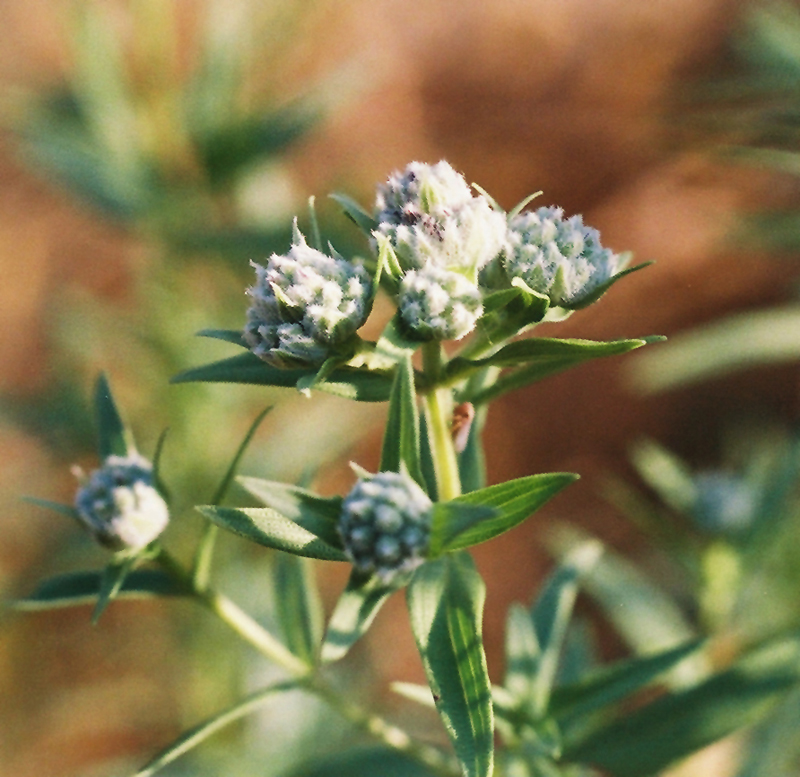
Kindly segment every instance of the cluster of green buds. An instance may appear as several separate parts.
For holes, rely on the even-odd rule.
[[[423,563],[429,540],[432,509],[432,501],[406,472],[381,472],[373,476],[360,479],[343,502],[338,527],[345,553],[358,571],[366,575],[375,575],[385,584],[389,584],[401,575],[412,571]]]
[[[247,292],[252,301],[244,330],[244,340],[259,358],[276,367],[289,367],[321,364],[349,339],[364,322],[369,312],[372,286],[369,276],[362,267],[345,260],[332,249],[330,256],[309,246],[295,223],[293,245],[286,255],[273,254],[265,267],[254,263],[258,281]]]
[[[110,455],[105,459],[102,466],[86,477],[76,469],[76,473],[83,481],[76,494],[75,506],[79,519],[101,544],[115,551],[129,551],[134,553],[142,549],[158,537],[166,527],[169,520],[169,513],[167,505],[155,486],[152,466],[148,460],[136,453],[124,456]]]

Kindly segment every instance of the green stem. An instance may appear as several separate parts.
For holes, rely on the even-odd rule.
[[[267,658],[280,666],[300,682],[301,687],[319,697],[353,724],[391,748],[402,752],[417,760],[442,777],[457,777],[460,773],[458,766],[436,748],[414,740],[403,730],[389,723],[381,717],[366,710],[344,698],[327,680],[314,672],[314,668],[298,658],[254,619],[226,596],[208,587],[201,590],[195,586],[194,576],[166,551],[162,549],[157,559],[159,563],[189,591],[197,601],[218,617],[242,639]]]
[[[440,501],[448,501],[460,495],[461,487],[457,456],[454,448],[451,430],[452,420],[452,391],[448,388],[436,386],[442,374],[442,354],[441,345],[437,342],[429,342],[422,347],[423,365],[426,381],[436,387],[424,395],[423,399],[425,408],[430,444],[437,484],[438,497]]]

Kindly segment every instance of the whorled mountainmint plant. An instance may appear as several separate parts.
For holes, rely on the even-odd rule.
[[[402,573],[412,571],[423,563],[429,540],[432,509],[432,502],[412,478],[404,472],[381,472],[367,479],[360,479],[343,501],[338,528],[346,554],[356,568],[365,574],[377,576],[384,583],[388,584]]]
[[[265,267],[252,262],[256,270],[257,283],[246,291],[252,300],[243,334],[245,342],[257,356],[269,364],[279,367],[320,365],[364,323],[368,315],[372,296],[372,283],[364,268],[347,261],[337,254],[329,256],[309,246],[295,223],[293,244],[286,255],[273,254]]]
[[[79,519],[101,544],[115,551],[139,551],[159,536],[167,526],[169,519],[169,510],[164,500],[155,487],[153,469],[149,461],[137,453],[124,456],[110,455],[104,461],[102,467],[94,471],[84,480],[76,494],[75,505]]]
[[[480,289],[459,273],[431,265],[415,270],[410,270],[403,276],[398,293],[398,306],[401,318],[409,330],[421,340],[458,340],[471,332],[483,311]]]
[[[506,222],[503,214],[495,210],[483,195],[473,196],[466,180],[447,163],[442,161],[434,165],[411,162],[402,173],[396,172],[378,190],[375,207],[375,217],[379,225],[373,234],[387,236],[403,271],[420,269],[430,264],[446,269],[463,273],[473,283],[477,282],[477,273],[504,248],[506,236]]]
[[[510,279],[519,278],[531,289],[549,297],[552,305],[568,309],[578,307],[625,266],[624,258],[601,245],[599,231],[583,224],[580,214],[565,219],[563,209],[556,207],[542,207],[534,211],[526,211],[512,218],[508,226],[507,245],[504,256],[505,270]]]

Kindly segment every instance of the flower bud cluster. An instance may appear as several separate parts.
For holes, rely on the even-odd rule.
[[[741,477],[723,471],[713,471],[699,474],[694,478],[695,496],[691,511],[698,528],[716,534],[734,534],[748,529],[755,518],[757,506],[757,495],[755,489]]]
[[[395,173],[378,190],[375,209],[378,226],[375,232],[388,238],[405,276],[398,294],[398,304],[403,318],[413,333],[424,339],[458,339],[471,331],[482,312],[478,273],[505,247],[506,223],[504,215],[493,209],[484,196],[473,196],[464,178],[443,161],[433,166],[416,162],[410,163],[402,173]],[[458,296],[451,305],[442,305],[441,298],[443,289]]]
[[[410,572],[423,563],[429,542],[432,502],[411,477],[405,473],[381,472],[367,479],[360,479],[344,500],[338,528],[347,555],[357,570],[367,574],[374,574],[387,584],[404,572]]]
[[[109,455],[103,463],[102,467],[92,472],[86,481],[77,491],[75,505],[80,519],[100,543],[114,550],[138,551],[157,538],[166,527],[169,519],[168,507],[154,486],[153,470],[149,462],[137,454],[125,456]]]
[[[363,267],[351,263],[338,256],[329,256],[308,246],[302,234],[295,228],[295,240],[287,255],[273,254],[265,267],[254,263],[258,281],[247,292],[252,301],[244,330],[244,339],[257,356],[273,366],[288,367],[321,364],[364,323],[368,314],[372,288],[371,280]]]
[[[532,290],[548,296],[554,306],[569,308],[578,306],[622,268],[621,257],[610,250],[602,247],[598,231],[584,225],[580,214],[566,219],[561,208],[543,207],[533,211],[523,212],[514,217],[508,225],[507,246],[504,259],[505,269],[510,278],[519,278]]]

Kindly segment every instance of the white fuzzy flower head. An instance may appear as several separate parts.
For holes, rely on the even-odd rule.
[[[418,338],[424,340],[458,340],[473,330],[483,311],[480,289],[459,273],[430,265],[418,270],[411,270],[404,275],[398,291],[398,305],[401,318],[410,331]]]
[[[357,569],[365,574],[375,574],[387,585],[399,575],[412,571],[423,563],[429,542],[432,502],[413,479],[407,473],[381,472],[367,479],[360,479],[344,500],[338,528],[347,555]]]
[[[599,231],[584,225],[580,214],[565,220],[562,208],[543,207],[533,211],[522,212],[510,221],[504,263],[509,278],[520,278],[533,290],[548,296],[553,305],[568,308],[577,307],[624,266],[620,256],[601,246]]]
[[[742,478],[727,472],[713,471],[699,474],[694,479],[696,494],[692,510],[692,514],[699,528],[717,534],[734,534],[748,529],[754,520],[757,507],[757,495],[753,487]]]
[[[402,268],[406,270],[423,268],[432,264],[442,268],[461,272],[471,277],[502,251],[505,244],[506,223],[503,214],[495,211],[484,196],[473,196],[464,178],[447,163],[442,161],[435,165],[412,162],[403,173],[394,173],[385,185],[379,186],[376,202],[377,233],[388,237]]]
[[[126,456],[108,455],[100,469],[94,470],[86,481],[77,491],[75,505],[80,519],[100,543],[116,551],[128,550],[134,552],[140,550],[157,538],[166,527],[169,519],[168,507],[154,486],[152,465],[137,453]]]
[[[246,342],[257,356],[273,366],[284,367],[319,365],[332,355],[336,347],[352,335],[364,322],[369,312],[372,282],[364,268],[353,264],[338,256],[329,256],[308,246],[302,234],[295,228],[295,240],[287,255],[273,254],[265,267],[253,262],[258,280],[247,292],[252,300],[243,334]]]

